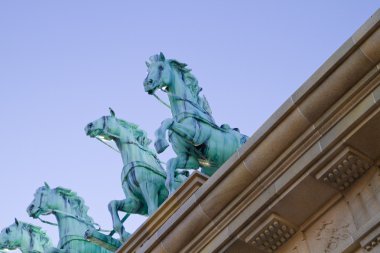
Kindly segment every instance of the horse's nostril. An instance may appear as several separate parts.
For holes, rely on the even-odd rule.
[[[31,212],[34,207],[34,205],[32,204],[28,207],[27,211],[30,212]]]

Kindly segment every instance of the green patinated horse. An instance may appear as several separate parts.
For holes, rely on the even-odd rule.
[[[167,93],[173,118],[168,119],[163,121],[160,128],[156,132],[156,138],[155,147],[158,153],[163,152],[169,145],[165,138],[166,131],[169,130],[169,139],[175,152],[178,156],[169,160],[167,164],[167,176],[166,185],[171,193],[174,191],[174,173],[176,169],[198,169],[200,166],[202,173],[210,176],[249,138],[242,134],[236,129],[232,129],[226,124],[219,126],[216,125],[211,113],[209,105],[205,97],[199,95],[201,89],[198,85],[198,81],[191,73],[186,64],[171,59],[167,60],[161,52],[160,54],[150,57],[150,63],[147,63],[148,71],[147,77],[144,81],[144,88],[147,93],[153,95],[158,88]]]
[[[13,250],[20,249],[24,253],[42,253],[49,252],[49,249],[53,247],[52,243],[50,239],[47,235],[41,228],[28,223],[22,222],[15,219],[14,223],[1,231],[0,236],[0,250]]]
[[[82,198],[81,198],[74,192],[69,189],[59,187],[52,189],[46,184],[38,189],[34,195],[34,199],[27,209],[28,215],[34,218],[38,218],[42,215],[48,215],[53,214],[57,220],[60,240],[57,247],[50,250],[49,253],[111,253],[111,251],[106,250],[85,240],[84,235],[87,230],[91,228],[95,228],[96,223],[94,223],[91,217],[87,215],[88,207],[86,207]]]
[[[85,131],[87,135],[105,140],[110,140],[114,141],[121,154],[123,163],[123,167],[121,175],[121,182],[126,198],[123,200],[114,200],[109,203],[109,210],[112,217],[114,230],[118,233],[124,242],[130,235],[125,231],[117,211],[127,212],[127,215],[131,214],[152,215],[155,210],[165,201],[168,196],[168,192],[165,186],[166,173],[162,167],[155,151],[149,148],[151,141],[147,136],[146,132],[142,130],[135,124],[116,118],[114,112],[110,109],[111,115],[102,117],[86,126]],[[173,187],[177,188],[187,177],[178,173],[174,180]]]

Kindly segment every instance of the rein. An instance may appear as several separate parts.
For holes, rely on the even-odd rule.
[[[37,219],[41,221],[43,223],[55,226],[59,226],[58,225],[57,223],[50,222],[39,217]]]
[[[135,141],[126,141],[122,143],[128,144],[132,144],[135,145],[142,150],[146,152],[154,157],[158,163],[165,164],[167,163],[161,161],[154,152],[153,153],[150,149],[143,146],[137,142]],[[116,150],[113,147],[106,143],[102,140],[100,138],[96,138],[104,144],[108,146],[114,150]],[[110,133],[107,134],[115,138],[120,139],[120,137]],[[117,150],[118,153],[121,153],[119,152],[121,151]]]
[[[171,109],[171,106],[169,105],[160,98],[154,93],[152,95],[161,103],[170,109]]]
[[[119,153],[120,153],[120,151],[116,149],[100,138],[96,136],[95,138],[99,141],[107,146],[113,150]]]
[[[193,118],[198,120],[204,123],[208,124],[212,127],[216,129],[220,130],[224,132],[229,132],[228,130],[220,127],[213,122],[203,118],[196,114],[187,112],[183,112],[175,116],[174,117],[175,121],[180,122],[184,119],[189,118]]]
[[[174,95],[169,95],[172,97],[177,100],[183,101],[188,103],[190,104],[203,113],[207,115],[210,115],[211,117],[210,113],[203,108],[199,106],[200,105],[192,101],[178,96],[173,94]]]
[[[124,178],[127,177],[131,170],[138,166],[143,167],[149,170],[158,175],[166,177],[166,175],[165,173],[155,169],[151,166],[145,162],[137,161],[133,161],[135,162],[131,162],[123,166],[123,171],[125,168],[127,172],[125,173]]]
[[[76,220],[89,226],[93,226],[97,227],[96,230],[104,232],[110,232],[110,230],[103,230],[99,224],[97,223],[92,223],[87,221],[82,218],[73,215],[59,210],[48,210],[52,213],[56,213],[61,214],[67,217],[72,218]],[[47,224],[55,226],[59,226],[57,225],[59,224],[51,222],[41,219],[43,218],[38,217],[39,220],[44,223]]]
[[[179,122],[183,119],[189,117],[197,119],[203,122],[208,124],[214,128],[225,132],[229,132],[224,129],[216,125],[214,121],[206,119],[195,114],[193,113],[183,112],[173,117],[178,122]],[[188,103],[194,107],[198,110],[212,118],[211,114],[203,108],[199,106],[200,105],[192,101],[178,96],[173,94],[169,95],[176,100],[178,100],[183,101]],[[163,101],[154,93],[152,95],[160,102],[170,109],[171,109],[171,106],[167,104]],[[184,114],[186,115],[182,118],[178,119],[180,114]]]
[[[133,169],[136,167],[143,167],[156,174],[166,178],[166,175],[164,171],[157,170],[153,167],[148,164],[149,163],[139,161],[136,161],[128,163],[122,167],[124,172],[124,168],[126,171],[125,173],[123,172],[122,176],[124,178],[128,176],[132,169]],[[179,172],[175,175],[184,175],[184,173]]]

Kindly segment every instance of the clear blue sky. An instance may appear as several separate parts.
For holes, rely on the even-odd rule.
[[[111,220],[106,206],[110,200],[124,198],[120,183],[121,159],[118,154],[95,140],[85,136],[83,129],[87,123],[107,113],[110,105],[119,117],[138,124],[153,138],[154,131],[165,118],[170,117],[169,111],[143,90],[142,82],[146,74],[145,62],[150,55],[163,51],[167,58],[174,58],[187,63],[192,69],[209,101],[218,124],[227,123],[234,127],[239,127],[243,133],[250,135],[362,24],[379,8],[379,1],[354,0],[336,1],[116,1],[34,1],[0,0],[0,129],[2,142],[0,156],[0,229],[12,223],[14,217],[43,226],[57,243],[57,230],[29,218],[25,211],[36,189],[46,181],[53,187],[62,186],[73,189],[85,199],[94,220],[106,228],[111,228]],[[126,223],[127,230],[133,231],[144,219],[135,217]],[[162,160],[167,160],[173,155],[169,152],[161,156]]]

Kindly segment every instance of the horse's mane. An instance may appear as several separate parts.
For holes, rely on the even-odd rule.
[[[68,199],[67,200],[76,212],[78,216],[85,220],[89,223],[93,224],[94,222],[92,218],[87,214],[89,208],[85,205],[83,198],[79,197],[76,192],[73,191],[69,189],[61,187],[54,188],[56,193],[61,195],[64,199]]]
[[[117,121],[121,126],[126,128],[132,130],[134,136],[138,143],[144,147],[148,147],[148,146],[151,142],[151,141],[148,137],[146,132],[140,128],[137,124],[131,123],[121,119],[117,118]]]
[[[191,73],[191,69],[187,68],[187,64],[183,63],[180,62],[174,59],[171,59],[167,60],[169,64],[181,73],[182,77],[183,80],[185,84],[189,89],[194,98],[195,98],[200,106],[211,116],[212,112],[208,102],[205,96],[201,96],[199,95],[202,90],[203,89],[199,86],[197,78]],[[160,55],[155,55],[151,57],[150,58],[151,62],[156,62],[160,61],[164,63],[165,59],[161,58]]]
[[[40,236],[40,242],[42,243],[42,247],[44,248],[51,245],[51,241],[49,237],[46,233],[47,232],[43,231],[41,227],[33,225],[29,223],[18,221],[18,223],[17,227],[19,227],[23,230],[25,230],[29,232],[31,234],[36,234]]]

